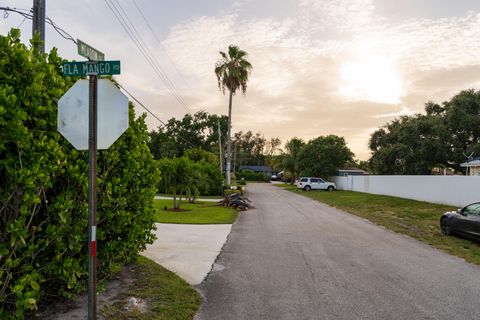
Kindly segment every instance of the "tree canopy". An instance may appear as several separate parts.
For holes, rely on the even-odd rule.
[[[299,168],[302,176],[314,176],[327,178],[336,174],[338,169],[348,163],[353,162],[353,157],[354,155],[347,146],[344,138],[333,135],[326,136],[321,136],[311,140],[306,144],[298,156]]]
[[[369,161],[374,172],[378,174],[431,174],[433,167],[452,167],[460,171],[460,163],[466,161],[469,155],[480,156],[480,103],[480,91],[470,90],[465,90],[456,95],[449,100],[439,104],[429,102],[425,104],[426,114],[418,114],[410,116],[404,116],[394,120],[374,132],[370,138],[369,145],[372,155]]]
[[[149,147],[156,160],[165,157],[182,157],[186,150],[193,148],[198,148],[218,154],[219,145],[218,134],[218,125],[220,122],[220,132],[222,141],[226,141],[228,121],[227,116],[218,116],[214,114],[210,114],[204,111],[199,111],[192,115],[187,114],[181,119],[172,118],[168,120],[165,126],[161,126],[150,132]]]

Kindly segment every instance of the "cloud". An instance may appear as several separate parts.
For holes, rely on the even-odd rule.
[[[320,1],[302,0],[288,18],[263,17],[247,18],[233,11],[229,13],[198,17],[173,26],[162,43],[180,71],[188,80],[190,87],[188,91],[182,91],[182,95],[192,109],[226,114],[228,98],[218,90],[213,68],[219,57],[218,51],[227,49],[228,44],[236,44],[248,52],[253,68],[246,95],[237,94],[234,99],[233,114],[234,130],[260,130],[267,136],[278,136],[284,141],[294,136],[310,139],[320,135],[333,134],[343,135],[358,158],[365,159],[370,154],[367,145],[370,134],[377,128],[399,115],[421,112],[428,99],[441,102],[461,90],[480,83],[480,42],[474,41],[480,33],[480,15],[471,11],[463,16],[435,20],[415,19],[394,23],[376,13],[373,0],[326,0]],[[156,94],[155,105],[178,114],[180,109],[160,91]],[[145,91],[153,94],[159,84],[138,79]],[[236,9],[244,3],[240,1],[235,4]]]

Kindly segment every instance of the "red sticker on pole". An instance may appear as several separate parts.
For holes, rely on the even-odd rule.
[[[92,226],[91,233],[90,253],[92,257],[95,257],[96,255],[96,226]]]

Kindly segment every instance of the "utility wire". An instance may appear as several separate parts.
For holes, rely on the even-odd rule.
[[[140,101],[124,87],[119,83],[117,81],[117,83],[122,90],[126,93],[136,102],[150,114],[156,119],[165,127],[168,125],[158,117]],[[194,148],[198,147],[191,142],[186,139],[177,133],[176,136],[187,143],[188,144],[192,147]]]
[[[121,25],[122,27],[138,49],[162,81],[167,89],[177,101],[180,104],[189,112],[191,112],[190,109],[181,96],[178,95],[176,91],[175,85],[168,77],[149,50],[142,38],[138,32],[129,18],[128,15],[118,2],[117,0],[109,0],[111,1],[104,0]],[[123,13],[123,16],[120,11],[120,9]],[[118,7],[114,4],[117,3]]]
[[[145,49],[150,55],[150,56],[154,58],[154,56],[148,48],[147,44],[146,43],[143,39],[140,34],[135,27],[135,25],[130,19],[127,13],[123,8],[119,1],[117,0],[112,0],[110,1],[115,1],[122,12],[124,16],[127,20],[137,38],[142,45]],[[173,87],[175,87],[175,84],[171,81],[163,70],[160,66],[160,65],[156,59],[153,59],[158,68],[162,71],[162,76],[163,74],[165,78],[168,83]]]
[[[26,19],[32,20],[33,18],[30,10],[5,7],[0,7],[0,10],[4,10],[4,18],[8,18],[8,12],[13,12],[17,13],[21,15]],[[117,82],[120,88],[126,92],[135,102],[143,108],[158,121],[165,127],[168,125],[157,116],[138,99],[119,83]],[[55,30],[59,34],[66,39],[77,43],[75,39],[69,34],[64,30],[57,25],[54,21],[47,17],[46,22],[52,26]],[[177,133],[176,136],[191,146],[191,147],[196,148],[194,144]],[[22,10],[26,12],[22,12]]]
[[[168,53],[167,49],[165,47],[162,43],[154,30],[139,6],[136,0],[132,0],[139,13],[149,29],[165,53],[166,56],[170,61],[172,65],[178,74],[186,84],[190,87],[189,83],[183,75],[179,70],[173,60]]]
[[[31,20],[33,19],[33,15],[30,10],[5,7],[0,7],[0,10],[4,10],[4,18],[8,18],[8,12],[14,12],[19,14],[24,17],[24,19],[20,25],[27,19]],[[65,39],[72,41],[76,44],[76,40],[69,34],[64,30],[57,25],[56,24],[53,20],[48,17],[46,17],[46,23],[52,26],[57,33]]]

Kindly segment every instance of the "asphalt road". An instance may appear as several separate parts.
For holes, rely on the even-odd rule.
[[[256,208],[239,216],[213,270],[199,288],[204,294],[204,303],[197,318],[203,320],[223,320],[336,319],[354,320],[361,319],[403,319],[407,320],[428,319],[480,319],[480,268],[407,237],[393,233],[362,219],[268,184],[249,184],[248,193]]]

